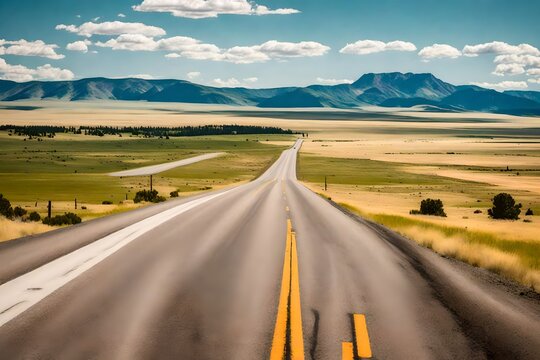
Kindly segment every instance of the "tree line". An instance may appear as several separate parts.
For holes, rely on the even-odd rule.
[[[10,125],[0,125],[0,131],[7,131],[11,134],[20,136],[39,137],[53,137],[58,133],[70,133],[97,136],[131,134],[133,136],[140,136],[149,138],[156,137],[164,138],[175,137],[200,136],[217,135],[241,135],[264,134],[293,134],[293,130],[270,126],[238,125],[233,124],[231,125],[209,125],[176,127],[128,126],[82,126],[78,127],[70,126],[64,126],[30,125],[26,126]]]

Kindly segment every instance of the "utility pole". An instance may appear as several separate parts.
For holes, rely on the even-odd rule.
[[[324,190],[327,191],[327,177],[325,174],[324,181]]]
[[[48,202],[47,210],[48,208],[48,217],[49,219],[51,218],[52,204],[50,199]]]
[[[77,208],[77,199],[76,198],[74,199],[75,211]]]
[[[150,175],[150,191],[154,190],[153,189],[152,176],[152,175]]]

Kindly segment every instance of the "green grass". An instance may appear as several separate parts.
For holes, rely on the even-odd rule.
[[[452,186],[470,184],[467,182],[442,177],[409,173],[403,170],[403,165],[394,163],[363,159],[357,159],[335,158],[301,154],[298,159],[299,179],[302,181],[320,183],[324,182],[324,177],[327,176],[327,182],[335,184],[340,184],[370,186],[401,185],[440,185]]]
[[[124,199],[127,192],[131,197],[136,190],[148,186],[148,177],[118,178],[105,175],[111,172],[172,161],[209,152],[227,152],[226,156],[174,169],[154,176],[154,184],[177,188],[181,191],[194,191],[250,179],[256,176],[273,160],[280,154],[284,147],[265,144],[264,140],[293,140],[294,137],[286,135],[237,135],[160,139],[125,138],[120,139],[111,137],[99,138],[81,135],[64,136],[54,139],[46,139],[42,141],[24,141],[19,137],[10,137],[0,134],[0,192],[13,202],[30,202],[47,200],[60,201],[70,201],[76,198],[82,203],[100,203],[104,200],[111,200],[116,203]]]

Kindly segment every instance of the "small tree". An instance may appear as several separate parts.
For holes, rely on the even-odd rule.
[[[174,191],[170,192],[170,196],[171,198],[178,197],[179,195],[179,193],[177,189],[176,191]]]
[[[41,220],[41,217],[39,213],[35,211],[34,211],[30,213],[28,217],[29,220],[32,221],[36,222]]]
[[[525,214],[526,216],[530,216],[534,215],[534,214],[533,210],[529,208],[526,212]]]
[[[446,217],[446,214],[444,210],[443,203],[440,199],[432,199],[428,198],[421,201],[420,208],[420,213],[424,215],[430,215],[437,216]]]
[[[504,219],[517,220],[521,211],[522,204],[516,204],[515,201],[511,195],[507,193],[500,193],[493,198],[493,207],[490,209],[488,211],[489,216],[495,219]]]
[[[153,202],[158,203],[156,202],[161,202],[166,200],[164,196],[159,196],[157,190],[142,190],[137,192],[134,198],[134,203],[138,203],[142,201]]]
[[[22,218],[23,216],[27,214],[27,210],[19,206],[16,206],[13,210],[14,216]]]
[[[4,216],[9,219],[12,219],[14,215],[13,209],[12,209],[10,201],[1,194],[0,195],[0,215]]]

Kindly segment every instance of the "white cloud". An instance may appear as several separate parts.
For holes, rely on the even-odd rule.
[[[346,84],[350,84],[354,82],[353,80],[345,79],[335,79],[333,78],[329,79],[318,77],[316,79],[317,83],[319,83],[325,85],[329,85]]]
[[[57,30],[65,30],[83,36],[90,37],[93,35],[111,35],[134,34],[143,35],[149,37],[162,36],[166,34],[165,30],[158,27],[146,25],[142,23],[132,23],[117,21],[110,22],[105,22],[101,23],[87,22],[79,26],[59,24],[54,28]]]
[[[49,64],[38,67],[34,69],[19,65],[11,65],[6,63],[4,59],[0,58],[0,78],[10,80],[21,82],[35,80],[70,80],[74,78],[74,74],[70,70],[57,68],[53,67]]]
[[[127,17],[126,16],[125,14],[121,13],[120,13],[116,16],[123,18]]]
[[[14,41],[10,41],[2,39],[0,39],[0,55],[5,55],[36,56],[43,57],[56,60],[64,58],[65,56],[61,54],[57,54],[55,50],[59,45],[53,44],[47,44],[40,40],[32,41],[28,41],[23,39]]]
[[[247,77],[249,78],[244,78],[243,81],[247,83],[254,83],[258,81],[258,78],[256,77]]]
[[[527,75],[534,76],[540,76],[540,68],[532,68],[527,70]]]
[[[179,36],[157,40],[140,34],[123,34],[114,39],[111,39],[105,42],[97,42],[96,46],[112,48],[114,50],[145,51],[165,51],[170,52],[164,56],[170,58],[177,58],[181,57],[191,59],[200,60],[223,61],[241,64],[263,62],[273,59],[283,59],[287,58],[320,56],[325,54],[330,48],[322,44],[316,42],[306,41],[296,43],[288,42],[280,42],[272,40],[259,45],[249,46],[237,46],[227,49],[221,49],[217,46],[213,44],[204,43],[194,38]]]
[[[189,80],[193,80],[199,77],[200,77],[201,73],[197,71],[187,72],[187,77]]]
[[[538,56],[540,55],[540,51],[532,45],[527,44],[511,45],[507,43],[498,41],[493,41],[493,42],[474,45],[466,45],[463,49],[463,55],[466,56],[473,57],[477,56],[481,54],[495,54],[499,55],[506,54],[534,55]]]
[[[521,55],[511,54],[509,55],[499,55],[494,58],[494,63],[499,64],[519,64],[526,67],[540,67],[540,56],[526,55]]]
[[[81,18],[81,15],[79,14],[76,15],[77,18]]]
[[[149,80],[154,79],[156,78],[152,75],[148,74],[133,74],[126,76],[129,78],[135,78]]]
[[[540,78],[532,78],[528,79],[528,82],[535,84],[540,84]]]
[[[504,81],[497,83],[477,82],[473,82],[470,84],[486,88],[497,90],[521,89],[524,89],[528,87],[527,83],[524,81]]]
[[[354,43],[348,44],[340,50],[340,53],[362,55],[376,53],[386,51],[416,51],[416,46],[412,43],[398,40],[385,43],[381,41],[375,40],[359,40]]]
[[[272,15],[270,14],[284,15],[298,13],[299,11],[295,9],[288,8],[270,9],[265,6],[256,4],[247,0],[143,0],[140,5],[133,6],[134,11],[151,12],[167,12],[177,17],[183,17],[195,19],[214,17],[224,14],[243,15]]]
[[[95,22],[99,21],[101,17],[96,17],[92,19],[94,22]]]
[[[461,52],[454,47],[447,44],[435,44],[423,48],[419,51],[418,55],[426,62],[432,59],[447,58],[456,58],[461,56]]]
[[[67,44],[66,49],[68,50],[81,52],[85,53],[88,52],[88,45],[89,45],[93,44],[88,40],[83,40],[85,41],[77,41]]]
[[[525,70],[523,66],[519,64],[513,63],[509,64],[498,64],[495,69],[492,73],[493,74],[497,76],[512,75],[517,75],[525,73]]]
[[[213,82],[216,86],[223,87],[237,87],[241,85],[240,81],[235,78],[230,78],[225,80],[219,79],[221,78],[217,78],[213,80]]]
[[[114,50],[141,51],[156,51],[156,42],[154,39],[141,34],[123,34],[114,39],[111,39],[105,42],[96,42],[95,45],[99,47],[108,47]]]

